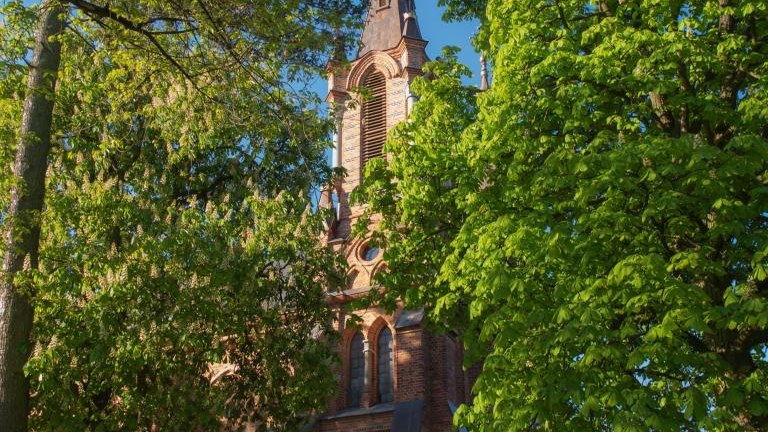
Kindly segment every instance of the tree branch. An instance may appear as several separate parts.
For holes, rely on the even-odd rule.
[[[98,5],[82,0],[67,0],[67,2],[81,10],[90,17],[96,17],[109,19],[119,24],[127,30],[135,32],[142,35],[148,39],[151,44],[155,46],[161,56],[174,66],[189,82],[193,84],[198,91],[200,91],[190,73],[183,68],[173,56],[160,44],[155,35],[160,33],[153,32],[144,28],[141,23],[136,23],[110,9],[109,5],[103,6]]]

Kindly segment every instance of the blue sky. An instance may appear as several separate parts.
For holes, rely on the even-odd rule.
[[[431,60],[438,56],[443,46],[452,45],[460,47],[462,50],[459,56],[460,61],[470,67],[473,73],[472,84],[479,84],[479,74],[480,68],[479,55],[471,45],[471,38],[477,29],[479,22],[446,23],[442,19],[444,8],[437,6],[437,0],[416,0],[416,9],[422,35],[429,43],[427,50]]]

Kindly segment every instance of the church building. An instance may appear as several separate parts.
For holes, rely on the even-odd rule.
[[[463,372],[461,344],[453,334],[434,335],[423,328],[424,311],[399,309],[392,314],[375,307],[353,312],[363,319],[360,327],[346,328],[345,305],[374,289],[371,278],[387,264],[382,260],[382,251],[369,243],[368,238],[353,238],[350,229],[363,214],[365,205],[350,206],[349,195],[360,183],[366,163],[374,158],[385,157],[383,147],[388,131],[400,122],[406,120],[415,101],[409,90],[410,83],[422,73],[421,67],[428,60],[425,49],[427,42],[422,36],[417,19],[414,0],[371,0],[357,56],[350,62],[331,61],[328,68],[329,90],[327,99],[336,116],[337,126],[334,140],[333,165],[347,169],[347,177],[337,182],[334,191],[325,193],[320,205],[335,208],[336,220],[329,225],[326,240],[329,247],[346,258],[349,265],[346,288],[339,292],[329,292],[329,302],[337,313],[337,329],[341,336],[340,354],[342,362],[338,376],[339,388],[313,429],[320,432],[388,431],[407,432],[447,432],[452,430],[452,415],[458,405],[469,400],[471,385],[476,374]],[[363,87],[368,95],[359,103],[349,104],[362,98],[354,91]],[[375,228],[375,216],[369,228]]]

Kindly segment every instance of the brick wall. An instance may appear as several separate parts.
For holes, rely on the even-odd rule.
[[[451,431],[451,416],[447,400],[459,403],[464,401],[469,381],[461,369],[461,348],[450,336],[434,336],[425,331],[418,322],[405,324],[399,328],[397,324],[402,308],[391,315],[376,307],[353,312],[361,318],[360,328],[345,328],[344,304],[365,294],[371,289],[371,279],[384,265],[381,254],[368,261],[363,255],[369,240],[350,238],[351,228],[364,213],[365,206],[350,206],[349,195],[361,182],[363,168],[361,164],[361,105],[354,91],[372,70],[380,71],[386,78],[386,123],[388,131],[407,118],[408,86],[415,76],[419,76],[421,66],[426,59],[423,41],[403,38],[399,46],[387,51],[371,51],[350,64],[349,69],[343,70],[337,66],[329,67],[329,91],[328,100],[336,110],[338,125],[338,159],[348,176],[334,186],[339,202],[338,218],[326,236],[332,249],[344,257],[349,265],[346,288],[343,292],[330,294],[331,304],[338,308],[337,330],[344,336],[339,351],[342,363],[337,373],[339,382],[336,396],[329,400],[327,414],[320,419],[316,431],[390,431],[394,408],[377,402],[377,337],[384,325],[392,331],[394,356],[394,385],[395,405],[408,401],[423,400],[422,417],[423,431],[446,432]],[[363,395],[362,408],[356,409],[347,406],[349,342],[357,330],[362,333],[370,348],[367,385]],[[374,230],[378,222],[375,217],[369,223],[369,230]]]
[[[404,401],[416,399],[424,399],[426,391],[426,379],[425,372],[428,354],[424,349],[424,341],[425,335],[421,328],[416,327],[397,332],[395,336],[397,341],[396,364],[397,373],[395,401]]]
[[[448,404],[449,400],[457,405],[471,400],[469,391],[480,370],[480,365],[476,365],[465,372],[462,368],[462,354],[461,345],[455,335],[433,335],[427,332],[419,325],[399,329],[395,326],[401,310],[389,316],[382,309],[374,308],[355,311],[363,319],[359,328],[343,328],[343,319],[339,320],[339,330],[344,335],[340,350],[342,364],[338,374],[339,384],[337,395],[329,401],[327,414],[334,418],[320,420],[320,430],[363,431],[388,430],[391,414],[357,415],[351,417],[335,418],[353,409],[347,406],[346,394],[349,340],[357,331],[361,332],[372,348],[368,385],[363,397],[362,409],[378,407],[377,392],[376,354],[377,338],[385,325],[393,334],[395,403],[413,400],[424,400],[424,409],[422,419],[425,430],[432,432],[447,432],[452,430],[452,418]],[[386,424],[386,429],[377,429]]]

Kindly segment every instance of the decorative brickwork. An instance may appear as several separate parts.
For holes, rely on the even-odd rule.
[[[315,424],[315,431],[414,431],[451,432],[451,405],[455,406],[468,400],[469,390],[476,376],[469,377],[462,370],[463,352],[454,335],[430,335],[422,326],[423,312],[398,309],[393,315],[375,307],[352,312],[361,318],[359,327],[347,328],[344,306],[350,301],[365,295],[372,289],[386,289],[372,286],[373,275],[385,266],[382,251],[373,248],[368,239],[350,238],[351,228],[364,212],[365,206],[350,206],[349,195],[361,182],[366,158],[380,157],[381,135],[406,119],[412,102],[409,86],[413,79],[421,74],[421,67],[427,59],[424,42],[419,32],[412,0],[392,0],[380,8],[379,0],[372,0],[359,56],[345,68],[334,62],[328,65],[329,92],[327,100],[335,113],[338,128],[335,137],[334,165],[346,168],[347,177],[335,185],[335,190],[325,192],[321,205],[329,206],[336,201],[336,219],[328,224],[327,241],[329,247],[346,258],[350,268],[343,292],[328,293],[330,304],[338,310],[337,329],[342,336],[339,355],[342,360],[337,376],[339,380],[337,394],[328,403],[328,410]],[[350,378],[360,371],[351,360],[350,351],[355,334],[364,336],[364,387],[359,404],[350,404]],[[391,343],[382,344],[384,350],[392,349],[392,372],[380,371],[379,338],[385,328],[391,336]],[[393,401],[380,400],[379,380],[392,378]],[[376,99],[363,101],[357,91],[362,85],[370,85]],[[374,230],[379,220],[373,216],[368,229]]]

